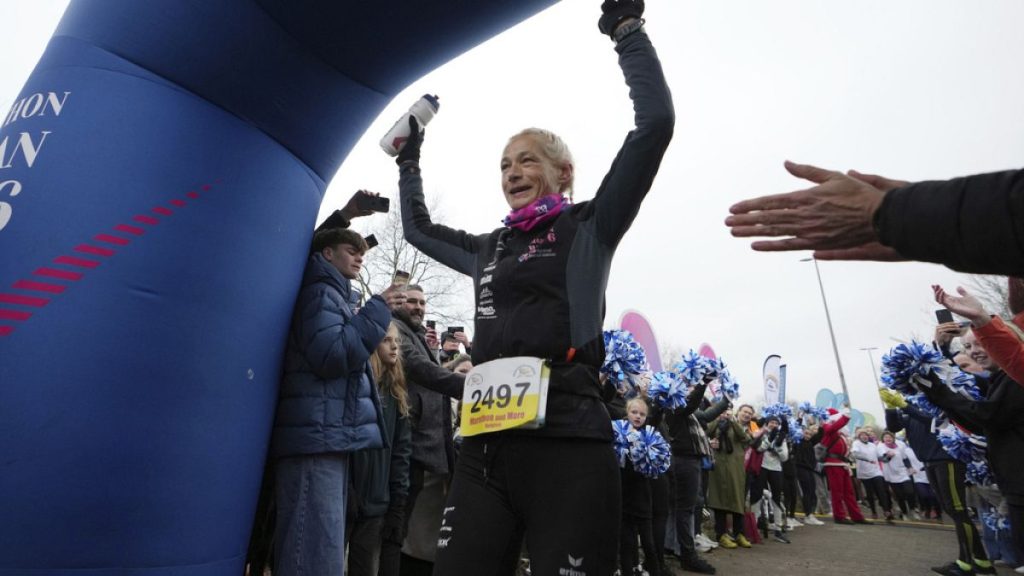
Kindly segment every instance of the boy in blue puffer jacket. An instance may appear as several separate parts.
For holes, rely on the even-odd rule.
[[[392,317],[386,300],[400,290],[394,286],[371,298],[356,314],[352,309],[358,296],[349,282],[358,276],[367,244],[359,234],[345,229],[332,228],[317,232],[293,313],[271,444],[271,457],[276,459],[276,480],[275,575],[310,574],[343,575],[345,510],[349,454],[356,450],[383,447],[381,406],[368,360],[384,336]]]

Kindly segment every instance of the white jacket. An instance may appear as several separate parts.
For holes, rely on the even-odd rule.
[[[769,434],[766,432],[761,438],[757,450],[764,453],[764,457],[762,463],[762,468],[774,471],[781,471],[782,467],[781,463],[787,460],[789,456],[787,443],[780,430],[776,439],[776,443],[773,445],[769,443],[768,438]]]
[[[878,459],[878,454],[875,443],[869,442],[861,442],[858,438],[852,442],[850,455],[854,460],[856,464],[857,479],[864,480],[874,478],[882,475],[882,471]]]
[[[890,448],[880,441],[877,445],[877,450],[878,458],[882,463],[882,471],[886,482],[893,483],[902,483],[911,480],[908,469],[904,462],[904,458],[909,460],[907,453],[908,447],[902,442],[896,439],[895,448]],[[888,461],[884,460],[889,452],[892,452],[892,456]]]
[[[929,482],[924,464],[917,458],[912,448],[908,445],[906,449],[912,467],[916,471],[913,475],[913,479],[915,483],[929,484]]]

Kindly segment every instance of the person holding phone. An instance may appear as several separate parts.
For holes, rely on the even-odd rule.
[[[405,237],[413,246],[439,262],[473,278],[476,301],[473,349],[474,372],[498,358],[523,356],[549,361],[551,369],[544,426],[534,430],[515,429],[465,438],[447,506],[435,575],[511,573],[524,536],[535,573],[546,574],[573,571],[593,576],[615,572],[621,500],[617,461],[611,444],[612,434],[598,371],[604,357],[603,338],[604,293],[615,249],[635,218],[655,176],[674,129],[673,102],[657,56],[643,26],[641,0],[604,1],[598,27],[612,38],[633,104],[635,124],[592,200],[573,204],[574,162],[565,141],[549,131],[532,128],[513,135],[500,157],[501,190],[511,210],[500,229],[476,235],[432,222],[425,202],[419,160],[422,133],[412,118],[410,139],[399,155],[401,208]],[[529,86],[529,65],[513,74],[515,84]]]

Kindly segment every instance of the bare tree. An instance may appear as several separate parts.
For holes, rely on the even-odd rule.
[[[1010,310],[1009,301],[1009,291],[1006,277],[991,275],[970,275],[966,282],[968,288],[985,306],[989,312],[1000,316],[1005,319],[1010,319],[1013,315]]]
[[[410,273],[410,283],[420,285],[424,288],[429,304],[427,316],[438,320],[442,325],[471,324],[474,301],[472,296],[470,279],[428,257],[417,250],[405,240],[402,228],[400,212],[396,210],[387,213],[382,225],[362,230],[363,236],[373,234],[379,244],[368,252],[358,280],[364,298],[389,286],[396,271],[401,270]],[[443,222],[443,215],[437,206],[438,202],[435,198],[431,203],[430,210],[434,222]]]

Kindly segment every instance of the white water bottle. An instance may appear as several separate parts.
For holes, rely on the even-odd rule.
[[[407,113],[400,118],[380,141],[380,145],[385,152],[391,156],[397,156],[407,141],[410,134],[409,117],[414,115],[421,130],[435,115],[439,108],[439,101],[436,95],[425,94],[412,105]]]

